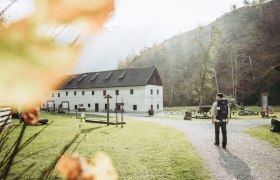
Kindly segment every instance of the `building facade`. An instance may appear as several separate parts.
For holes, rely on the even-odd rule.
[[[45,108],[48,107],[63,107],[65,110],[69,105],[70,111],[74,111],[79,108],[83,108],[88,112],[103,112],[108,109],[107,101],[104,97],[107,95],[111,96],[109,109],[113,111],[117,108],[115,103],[124,103],[124,112],[130,112],[145,113],[152,108],[155,112],[159,112],[163,111],[163,91],[162,82],[156,67],[146,67],[144,68],[135,68],[118,70],[78,74],[69,76],[68,79],[63,86],[59,89],[48,93],[42,102],[41,106]]]

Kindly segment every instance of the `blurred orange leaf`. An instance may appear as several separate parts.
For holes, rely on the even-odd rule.
[[[114,168],[112,164],[111,159],[105,154],[103,153],[99,153],[95,155],[95,156],[92,160],[88,161],[84,158],[80,156],[63,156],[58,163],[58,169],[61,175],[67,179],[72,179],[93,180],[114,180],[118,179],[117,173]]]
[[[40,102],[45,95],[45,93],[58,87],[64,79],[66,74],[70,73],[76,62],[80,50],[80,46],[64,46],[56,44],[51,37],[42,36],[38,34],[39,28],[51,22],[62,23],[75,23],[79,20],[83,19],[87,23],[94,26],[91,32],[96,31],[101,28],[104,23],[109,17],[114,7],[114,2],[111,0],[101,0],[95,1],[83,0],[79,1],[69,0],[44,0],[38,1],[34,15],[12,24],[8,27],[0,28],[0,101],[5,101],[10,102],[16,105],[20,105],[26,108],[31,108]]]

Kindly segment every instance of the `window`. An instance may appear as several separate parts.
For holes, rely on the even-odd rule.
[[[94,81],[97,77],[99,74],[100,73],[95,73],[97,74],[94,74],[90,80],[90,81]]]
[[[150,90],[151,95],[153,95],[153,89]]]
[[[159,90],[157,88],[157,94],[159,94]]]
[[[52,97],[54,97],[54,93],[52,93]]]
[[[116,95],[119,95],[119,90],[116,90]]]
[[[106,96],[106,90],[103,90],[103,95]]]
[[[66,96],[68,96],[68,92],[66,90]]]
[[[88,75],[85,74],[83,75],[78,79],[78,82],[84,81],[82,80]]]
[[[60,93],[58,93],[58,97],[60,97]]]
[[[71,83],[75,78],[75,76],[72,76],[67,82],[67,83]]]
[[[124,71],[120,74],[119,79],[123,79],[125,76],[127,72],[127,70]]]
[[[108,72],[106,76],[105,75],[105,80],[109,80],[109,79],[113,73],[114,72]]]
[[[91,104],[88,104],[88,108],[92,107],[91,106]]]
[[[74,91],[74,96],[76,96],[76,91]]]
[[[75,105],[75,110],[77,110],[77,105]]]
[[[151,109],[153,109],[153,105],[151,105]]]
[[[108,108],[108,105],[106,103],[105,105],[105,110],[109,109]]]
[[[133,110],[137,110],[137,105],[133,105]]]
[[[130,89],[130,94],[134,94],[134,90],[132,89]]]
[[[157,109],[159,109],[159,104],[157,104]]]
[[[92,95],[96,94],[94,93],[96,92],[92,91]]]
[[[85,93],[86,92],[82,91],[82,95],[85,95]]]

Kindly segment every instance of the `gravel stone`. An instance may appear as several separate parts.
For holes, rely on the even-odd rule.
[[[273,146],[267,142],[259,140],[245,133],[244,130],[258,126],[268,124],[270,124],[270,119],[250,120],[230,120],[227,127],[228,143],[226,151],[220,145],[219,147],[214,145],[214,127],[211,123],[211,120],[207,121],[186,121],[151,118],[139,117],[133,116],[134,119],[159,123],[173,127],[185,133],[187,138],[195,147],[200,155],[205,161],[212,175],[213,179],[221,180],[230,179],[253,180],[253,179],[260,180],[280,180],[280,149]],[[220,140],[222,137],[220,131]]]

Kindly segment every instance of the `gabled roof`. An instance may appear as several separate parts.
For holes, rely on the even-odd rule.
[[[139,86],[144,86],[149,84],[162,86],[162,82],[158,73],[157,69],[153,66],[154,67],[133,68],[129,69],[125,69],[113,70],[109,71],[95,72],[79,74],[69,75],[65,81],[64,85],[59,89],[80,89],[99,88],[116,87]]]

